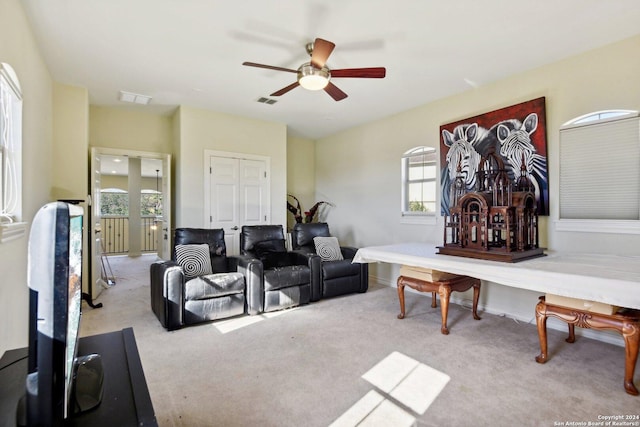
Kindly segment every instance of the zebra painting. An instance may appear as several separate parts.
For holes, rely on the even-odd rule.
[[[450,188],[451,184],[458,174],[458,169],[460,166],[460,172],[464,179],[465,187],[469,190],[473,190],[475,186],[478,167],[481,155],[475,149],[473,145],[487,130],[478,127],[476,123],[472,124],[462,124],[453,129],[453,133],[446,130],[441,131],[444,144],[448,148],[446,156],[446,168],[441,169],[441,182],[442,188],[441,209],[444,213],[449,211],[450,195]]]
[[[500,148],[499,152],[505,163],[510,167],[509,176],[514,180],[520,175],[523,162],[535,188],[536,201],[538,205],[538,210],[542,206],[541,211],[546,211],[544,203],[547,197],[540,197],[544,194],[548,194],[547,175],[547,164],[546,157],[537,153],[536,149],[531,142],[531,134],[536,131],[538,124],[538,118],[536,113],[530,113],[521,124],[518,120],[513,119],[509,121],[514,126],[510,127],[503,123],[499,123],[497,131],[497,137],[500,143]]]
[[[475,184],[475,174],[481,157],[493,152],[500,156],[508,170],[509,178],[514,182],[520,175],[523,162],[534,186],[537,205],[537,214],[542,215],[549,215],[546,145],[546,137],[545,98],[539,98],[534,100],[441,126],[441,150],[440,154],[441,168],[441,213],[448,214],[451,182],[455,179],[458,162],[462,162],[463,174],[467,188],[471,190]],[[472,149],[476,154],[468,154]]]

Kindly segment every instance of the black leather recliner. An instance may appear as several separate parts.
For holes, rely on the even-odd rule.
[[[365,293],[368,288],[368,263],[351,263],[357,251],[355,247],[341,246],[340,250],[344,259],[332,261],[321,261],[320,297],[325,298],[356,292]],[[296,223],[292,231],[292,246],[294,250],[312,254],[316,253],[314,237],[331,237],[328,223]]]
[[[244,314],[258,314],[260,298],[262,286],[262,264],[256,260],[245,257],[226,256],[226,248],[223,229],[177,228],[175,232],[172,260],[153,263],[150,268],[151,307],[163,326],[170,330],[197,323]],[[185,274],[185,269],[176,262],[176,245],[197,245],[208,244],[212,275],[190,277]]]
[[[240,235],[240,251],[242,255],[253,257],[261,261],[263,268],[263,291],[261,295],[261,311],[268,312],[292,307],[308,303],[317,298],[319,286],[319,273],[320,261],[318,257],[310,258],[301,253],[291,252],[286,250],[285,238],[282,226],[278,225],[260,225],[256,226],[243,226]]]

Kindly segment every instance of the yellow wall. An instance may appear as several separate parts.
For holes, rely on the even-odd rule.
[[[91,147],[113,148],[117,149],[163,153],[172,153],[172,117],[168,115],[162,115],[154,113],[130,110],[125,108],[118,108],[91,106],[89,116],[89,141]]]
[[[41,55],[19,0],[0,0],[0,61],[7,63],[14,69],[21,84],[23,96],[23,220],[31,222],[39,207],[51,200],[51,184],[53,176],[52,103],[52,80]],[[0,273],[2,277],[0,284],[0,354],[9,349],[27,345],[28,313],[27,260],[27,236],[16,240],[0,244]]]
[[[53,82],[53,155],[52,159],[53,167],[53,176],[51,184],[51,200],[65,199],[86,200],[89,193],[87,172],[88,168],[88,122],[89,102],[88,91],[84,88],[75,87]],[[83,254],[90,254],[89,237],[92,228],[88,226],[89,217],[88,205],[82,205],[85,209],[84,224]],[[91,279],[88,274],[91,257],[84,255],[83,260],[83,267],[82,286],[83,292],[88,292]]]
[[[101,177],[101,188],[105,189],[108,188],[115,188],[123,190],[128,191],[129,185],[127,176],[115,175],[106,175],[106,174]],[[156,177],[141,177],[141,189],[154,190],[156,189]],[[160,192],[162,190],[160,181]]]
[[[287,142],[287,193],[296,197],[300,202],[303,212],[311,208],[316,201],[315,186],[315,141],[307,139],[295,137],[288,137]],[[293,214],[287,212],[287,225],[290,230],[295,222]],[[289,202],[295,206],[295,200],[288,198]]]
[[[175,187],[175,205],[177,210],[174,225],[178,227],[207,227],[204,223],[204,150],[212,150],[266,156],[271,158],[271,223],[286,225],[286,187],[287,183],[286,128],[285,124],[273,123],[183,106],[179,110],[179,151],[175,154],[177,180]]]
[[[89,193],[87,173],[88,169],[88,123],[89,103],[88,92],[85,88],[81,88],[55,83],[53,87],[53,96],[54,114],[53,131],[54,149],[52,161],[53,162],[52,199],[76,199],[85,200]]]
[[[434,225],[405,224],[400,221],[400,158],[407,149],[423,145],[439,148],[439,129],[440,125],[540,97],[546,97],[546,112],[551,216],[541,218],[541,245],[554,250],[629,254],[640,255],[640,235],[581,233],[556,231],[554,221],[558,219],[559,128],[566,121],[589,112],[617,108],[640,111],[640,35],[632,38],[499,81],[325,138],[316,142],[316,191],[336,204],[329,217],[332,232],[348,244],[366,246],[415,241],[442,243],[442,218]],[[484,286],[482,301],[496,312],[511,313],[530,320],[537,296],[501,286]],[[382,283],[393,284],[397,275],[397,268],[386,264],[373,264],[370,270]],[[613,182],[616,177],[602,177]]]

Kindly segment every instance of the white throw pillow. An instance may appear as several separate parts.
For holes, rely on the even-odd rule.
[[[342,252],[341,252],[338,240],[336,237],[315,237],[313,240],[315,245],[316,253],[321,257],[322,261],[330,261],[343,260]]]
[[[210,274],[212,274],[212,269],[208,244],[192,244],[188,245],[175,245],[176,262],[184,269],[184,274],[189,277],[195,277]]]

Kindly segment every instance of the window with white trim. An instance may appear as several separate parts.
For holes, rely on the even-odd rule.
[[[21,236],[25,231],[25,224],[21,222],[22,218],[22,98],[20,84],[12,67],[5,63],[0,63],[0,242]]]
[[[436,149],[429,147],[416,147],[404,153],[402,160],[402,216],[434,216],[436,211],[437,177],[437,168]]]
[[[640,159],[640,117],[637,111],[619,110],[611,110],[588,114],[569,121],[560,130],[560,200],[558,229],[574,231],[609,232],[640,232]]]

